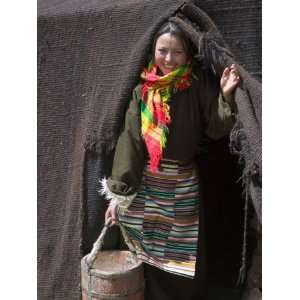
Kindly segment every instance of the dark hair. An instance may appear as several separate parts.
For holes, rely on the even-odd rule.
[[[192,58],[194,54],[194,48],[190,40],[184,33],[175,23],[169,21],[165,23],[164,23],[156,33],[153,39],[152,50],[152,54],[153,58],[155,54],[155,49],[157,40],[160,36],[166,33],[170,33],[173,37],[174,36],[178,37],[181,41],[188,58]]]

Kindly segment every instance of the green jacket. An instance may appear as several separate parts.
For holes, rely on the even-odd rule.
[[[214,77],[202,71],[197,74],[197,79],[193,78],[192,85],[185,90],[174,94],[170,102],[170,108],[171,122],[167,139],[167,144],[163,154],[163,158],[172,159],[188,162],[193,161],[199,153],[201,145],[200,141],[205,134],[212,139],[218,139],[228,134],[234,123],[233,110],[228,103],[223,100],[218,83]],[[141,182],[144,167],[148,157],[146,149],[141,133],[141,119],[140,106],[141,90],[142,84],[138,84],[133,91],[133,95],[126,112],[125,122],[117,143],[111,176],[107,181],[108,188],[111,192],[121,196],[127,196],[136,193]]]

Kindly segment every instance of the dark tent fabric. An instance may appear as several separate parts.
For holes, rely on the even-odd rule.
[[[150,44],[150,37],[164,20],[170,16],[187,1],[166,0],[162,1],[121,0],[83,1],[78,0],[58,1],[46,1],[38,0],[38,7],[38,300],[80,299],[80,259],[90,248],[103,224],[104,204],[97,193],[97,178],[109,173],[113,146],[118,135],[118,128],[128,100],[127,96],[138,79],[139,70],[145,62]],[[193,1],[212,18],[235,56],[237,62],[260,82],[261,74],[261,1],[207,1]],[[106,247],[115,247],[119,240],[116,232],[106,242]],[[252,184],[251,189],[253,195],[259,188]],[[108,115],[112,118],[111,122],[104,122]],[[253,123],[245,126],[251,132]],[[254,109],[251,105],[243,110]],[[129,67],[128,62],[137,62]],[[100,141],[96,138],[100,131]]]

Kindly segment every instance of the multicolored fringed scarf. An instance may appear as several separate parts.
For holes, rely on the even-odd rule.
[[[167,125],[171,122],[169,102],[173,93],[186,89],[191,85],[191,74],[192,68],[190,64],[180,66],[173,71],[165,75],[161,76],[157,75],[158,66],[150,61],[148,68],[145,68],[140,77],[145,81],[142,88],[141,115],[142,133],[150,158],[150,168],[152,172],[156,172],[162,156],[163,149],[166,145],[168,129]]]

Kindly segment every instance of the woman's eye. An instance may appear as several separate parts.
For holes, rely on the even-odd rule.
[[[165,49],[159,49],[159,52],[162,53],[167,53],[167,50]]]
[[[170,51],[170,53],[173,55],[181,55],[185,52],[181,50],[177,50],[175,51]],[[168,50],[166,49],[158,49],[159,53],[165,55],[169,52]]]

